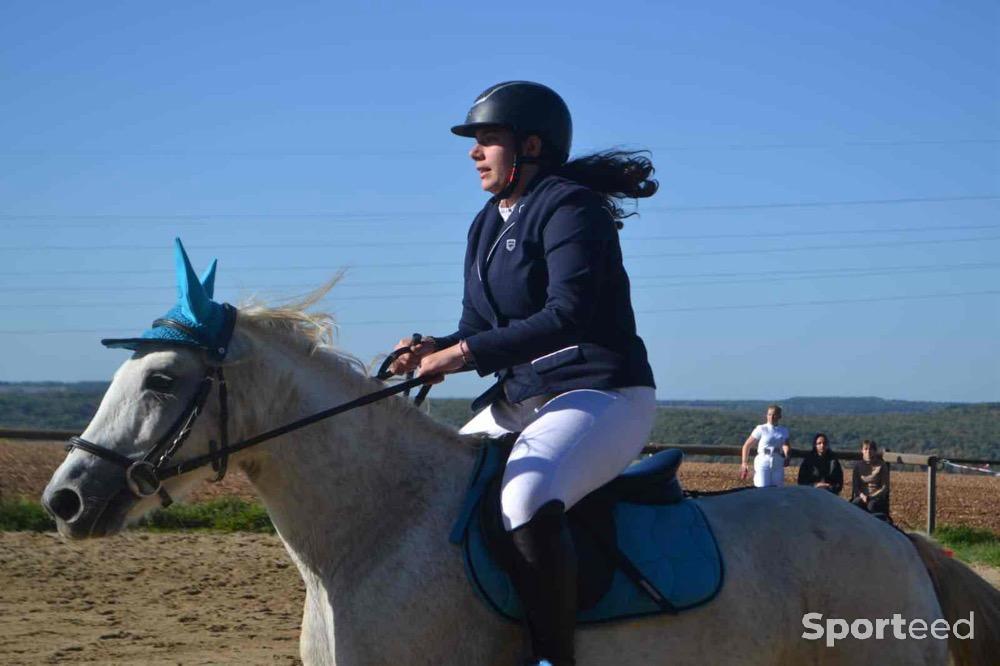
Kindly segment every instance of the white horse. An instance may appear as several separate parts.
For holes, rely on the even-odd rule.
[[[307,588],[300,645],[304,663],[344,666],[410,665],[507,666],[516,663],[520,628],[498,617],[478,599],[466,578],[460,553],[446,538],[457,514],[479,440],[462,436],[396,397],[337,416],[234,455],[232,461],[252,480]],[[952,654],[960,664],[988,664],[1000,651],[1000,594],[963,565],[943,556],[931,542],[905,535],[829,494],[809,488],[787,487],[698,499],[718,539],[727,571],[724,586],[715,601],[677,616],[659,616],[580,628],[576,637],[580,665],[724,664],[763,665],[944,664],[950,648],[946,640],[845,639],[828,648],[823,640],[804,640],[803,614],[814,612],[833,618],[959,619],[975,611],[975,641],[953,641]],[[382,387],[364,374],[362,365],[329,346],[329,319],[295,308],[250,307],[241,311],[225,366],[229,383],[232,439],[244,438]],[[160,439],[194,394],[210,360],[194,349],[151,347],[136,353],[120,367],[84,437],[128,456],[138,456]],[[76,448],[55,472],[42,498],[65,537],[80,538],[112,535],[159,505],[156,495],[140,500],[126,490],[121,466]],[[218,439],[218,402],[213,395],[176,461],[207,453],[209,439]],[[177,498],[213,473],[205,468],[167,481],[168,493]]]

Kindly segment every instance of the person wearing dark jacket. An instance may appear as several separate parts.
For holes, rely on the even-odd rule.
[[[838,496],[843,486],[843,470],[835,453],[830,449],[827,436],[823,433],[817,433],[814,437],[814,441],[812,451],[806,455],[799,467],[797,485],[807,485],[827,490]]]
[[[638,337],[619,237],[623,198],[649,197],[658,190],[650,160],[637,152],[607,151],[568,161],[573,128],[568,108],[560,96],[546,86],[523,80],[492,85],[475,100],[464,123],[451,128],[454,134],[475,139],[470,152],[481,188],[492,195],[469,229],[464,266],[463,308],[457,331],[447,336],[400,341],[396,349],[409,349],[392,366],[397,373],[419,368],[420,375],[441,381],[446,374],[468,369],[497,378],[493,386],[472,403],[477,414],[462,430],[463,434],[521,432],[506,463],[501,496],[502,517],[517,552],[511,576],[526,613],[528,664],[573,665],[576,604],[576,556],[564,513],[588,493],[614,478],[641,452],[651,431],[656,408],[653,376],[642,339]]]

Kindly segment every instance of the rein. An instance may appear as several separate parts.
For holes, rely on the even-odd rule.
[[[246,449],[269,440],[347,411],[376,402],[393,395],[407,391],[426,382],[424,378],[415,378],[362,396],[358,398],[246,439],[217,451],[183,461],[171,467],[158,470],[158,476],[162,480],[190,472],[214,461],[222,455],[229,455]]]
[[[413,403],[417,406],[421,405],[431,386],[426,378],[413,378],[410,372],[406,380],[396,385],[373,392],[232,444],[228,443],[228,392],[222,366],[210,366],[202,379],[196,392],[181,415],[155,445],[140,458],[135,459],[77,436],[70,438],[65,450],[80,449],[124,468],[127,487],[139,499],[158,494],[163,507],[169,506],[173,501],[163,486],[163,481],[211,464],[216,473],[213,483],[225,477],[229,455],[334,416],[381,400],[399,393],[408,394],[413,387],[422,386]],[[217,385],[220,405],[220,443],[210,440],[208,453],[168,466],[169,462],[190,435],[194,424],[204,409],[213,384]],[[405,347],[393,351],[383,362],[375,378],[381,380],[389,379],[393,375],[388,366],[409,349]],[[169,321],[169,326],[184,327],[181,323]],[[420,335],[415,333],[413,345],[420,341]]]

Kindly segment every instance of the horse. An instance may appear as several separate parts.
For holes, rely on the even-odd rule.
[[[457,549],[447,542],[448,529],[459,510],[480,440],[435,421],[401,397],[392,396],[233,454],[229,464],[240,468],[253,484],[306,587],[300,642],[301,659],[308,665],[365,666],[399,664],[506,666],[517,662],[520,628],[492,612],[473,592]],[[949,652],[958,664],[987,664],[1000,650],[1000,592],[919,535],[907,535],[826,492],[806,487],[783,487],[703,497],[697,500],[716,534],[725,565],[725,583],[713,602],[685,612],[581,627],[576,634],[579,665],[728,664],[748,666],[821,664],[830,666],[864,663],[934,665],[946,663]],[[229,435],[240,439],[385,386],[367,375],[363,364],[331,344],[332,318],[307,312],[314,299],[280,308],[253,304],[240,308],[224,365],[229,391]],[[217,360],[195,348],[152,344],[138,348],[118,370],[83,436],[131,459],[148,451],[180,416]],[[160,505],[160,496],[131,493],[121,467],[106,458],[74,447],[53,475],[42,497],[64,538],[110,537]],[[822,613],[825,618],[919,618],[927,621],[966,618],[975,611],[975,640],[864,640],[849,637],[834,643],[802,638],[805,613]],[[209,455],[210,443],[220,438],[221,399],[208,398],[177,460]],[[164,490],[177,499],[216,473],[206,466],[164,481]]]

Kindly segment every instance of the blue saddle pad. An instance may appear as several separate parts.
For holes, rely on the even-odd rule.
[[[613,509],[619,549],[673,606],[677,612],[708,603],[719,593],[723,580],[723,564],[716,540],[697,500],[685,499],[677,503],[658,505],[618,502]],[[482,479],[490,477],[503,462],[484,452],[469,489],[469,498],[452,535],[452,542],[461,543],[468,577],[480,597],[494,610],[509,620],[520,621],[522,613],[517,595],[508,576],[490,553],[482,529],[479,511],[473,509],[482,497]],[[609,588],[596,604],[578,612],[578,623],[587,624],[670,612],[657,603],[617,567]]]

